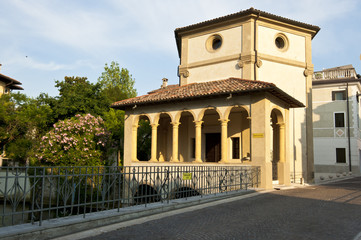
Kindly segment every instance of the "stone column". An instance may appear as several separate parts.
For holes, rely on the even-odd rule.
[[[227,119],[219,119],[219,120],[221,123],[221,159],[220,163],[227,163],[228,161],[228,144],[227,140],[228,132],[227,128],[229,120]]]
[[[285,162],[285,132],[285,128],[284,123],[277,123],[279,130],[279,161],[281,162]]]
[[[201,129],[203,121],[194,121],[195,125],[195,160],[192,162],[197,162],[201,163],[203,162],[201,158]]]
[[[157,127],[160,125],[158,124],[150,124],[151,128],[152,126],[152,131],[151,148],[151,159],[148,161],[152,162],[156,162],[158,161],[156,157],[157,153]]]
[[[131,161],[140,161],[137,158],[137,131],[139,126],[138,124],[134,124],[133,126],[132,124],[132,143],[131,147],[132,145],[131,154]]]
[[[171,162],[179,162],[178,155],[178,131],[180,123],[181,122],[171,122],[171,123],[173,126],[173,136],[172,143],[173,141],[172,148],[172,158]]]
[[[289,161],[288,163],[286,158],[285,151],[285,136],[286,138],[285,131],[285,124],[283,123],[279,123],[278,125],[277,123],[279,130],[279,157],[278,168],[279,184],[288,185],[290,184],[290,178]]]

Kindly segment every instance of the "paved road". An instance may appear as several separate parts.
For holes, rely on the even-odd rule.
[[[117,239],[216,239],[292,239],[314,239],[337,240],[346,239],[353,240],[361,231],[361,177],[351,179],[324,185],[276,191],[245,199],[184,213],[123,228],[86,239],[104,239],[108,240]]]

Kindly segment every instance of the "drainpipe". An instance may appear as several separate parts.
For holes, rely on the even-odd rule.
[[[349,98],[348,89],[349,91],[348,85],[348,81],[346,84],[346,92],[347,108],[347,123],[348,139],[348,148],[349,164],[349,171],[352,172],[351,157],[351,151],[350,134],[350,125],[349,108]]]
[[[293,115],[293,174],[294,172],[293,177],[294,178],[293,183],[296,183],[296,177],[295,173],[296,169],[295,165],[296,163],[296,156],[295,139],[295,109],[292,109]]]
[[[256,39],[257,35],[256,30],[256,23],[260,16],[260,13],[258,13],[257,17],[254,22],[254,47],[255,55],[254,70],[254,80],[257,80],[256,70],[257,68],[258,55],[256,44]]]

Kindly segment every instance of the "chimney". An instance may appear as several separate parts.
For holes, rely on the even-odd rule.
[[[166,88],[168,84],[168,79],[167,78],[163,78],[162,81],[163,81],[162,84],[161,88]]]
[[[1,69],[2,63],[1,65],[0,63],[0,71]],[[361,55],[360,54],[360,56],[361,56]]]

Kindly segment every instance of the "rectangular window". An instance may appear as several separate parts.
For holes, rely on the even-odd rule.
[[[346,153],[345,148],[336,148],[336,163],[346,163]]]
[[[345,127],[344,113],[334,113],[335,123],[335,127]]]
[[[346,90],[341,90],[343,91],[332,91],[332,101],[345,100],[346,100]]]
[[[233,137],[235,138],[231,138],[232,142],[232,158],[235,159],[239,159],[240,157],[240,138],[238,137]]]
[[[195,138],[191,138],[191,157],[194,158],[195,158]]]

